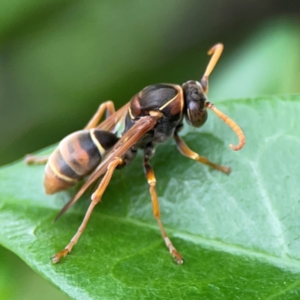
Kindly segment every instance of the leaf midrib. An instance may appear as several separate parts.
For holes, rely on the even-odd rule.
[[[274,266],[288,270],[293,272],[300,273],[300,261],[292,258],[286,257],[284,258],[273,255],[269,253],[265,253],[254,249],[245,248],[241,246],[226,243],[222,241],[211,239],[186,232],[178,230],[165,226],[164,226],[169,235],[175,237],[179,238],[186,241],[191,242],[204,248],[210,249],[227,253],[243,257],[246,256],[252,259],[256,259],[262,262],[266,262]],[[150,229],[154,230],[158,232],[158,229],[155,223],[153,225],[148,223],[143,222],[127,217],[114,216],[103,213],[97,212],[93,213],[102,217],[115,221],[132,224],[139,227]],[[79,212],[74,211],[70,214],[77,215],[83,215]]]
[[[290,258],[283,258],[279,257],[266,253],[254,250],[255,249],[244,248],[240,246],[229,244],[219,241],[191,234],[183,231],[179,231],[165,226],[165,228],[173,237],[177,237],[187,241],[193,242],[195,244],[208,248],[215,250],[221,250],[221,251],[240,256],[246,255],[251,258],[255,258],[264,261],[272,262],[272,265],[276,265],[279,267],[286,267],[290,268],[295,271],[300,272],[300,261]],[[120,220],[124,222],[126,221],[132,224],[142,227],[153,229],[158,231],[157,226],[135,220],[130,218],[117,218],[112,216],[105,216]]]

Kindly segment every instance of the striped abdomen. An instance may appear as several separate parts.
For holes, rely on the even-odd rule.
[[[75,184],[85,176],[92,172],[100,163],[105,152],[115,145],[118,140],[115,134],[105,131],[94,129],[90,130],[83,130],[75,132],[67,136],[60,142],[58,147],[50,156],[47,163],[45,171],[44,184],[45,190],[47,194],[52,194],[61,190],[64,190]]]

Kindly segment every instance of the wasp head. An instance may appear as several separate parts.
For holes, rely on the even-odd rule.
[[[184,95],[185,103],[185,108],[184,113],[186,121],[192,126],[199,127],[203,125],[207,119],[207,113],[205,104],[207,100],[207,96],[204,92],[202,85],[197,81],[190,80],[182,85]]]

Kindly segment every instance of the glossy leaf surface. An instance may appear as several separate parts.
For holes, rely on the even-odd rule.
[[[208,123],[200,130],[186,127],[182,133],[183,138],[192,149],[216,162],[232,166],[232,174],[227,176],[211,170],[180,155],[172,141],[158,148],[152,163],[157,179],[157,189],[160,200],[163,221],[175,245],[185,257],[185,265],[179,266],[174,264],[164,245],[153,217],[148,187],[143,174],[140,157],[131,165],[116,172],[100,204],[96,208],[84,234],[70,255],[57,265],[52,265],[49,257],[66,245],[79,226],[89,202],[89,193],[56,223],[51,222],[59,210],[75,191],[75,189],[52,196],[45,196],[42,185],[43,166],[26,166],[23,161],[2,168],[0,172],[0,212],[1,226],[0,243],[15,252],[33,268],[72,297],[78,299],[200,299],[297,299],[300,295],[300,200],[299,171],[300,125],[299,120],[300,96],[288,96],[223,102],[217,106],[235,120],[245,131],[248,143],[241,152],[232,152],[227,144],[236,142],[236,138],[229,128],[210,112]]]

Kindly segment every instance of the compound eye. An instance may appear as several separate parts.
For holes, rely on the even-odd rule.
[[[200,108],[200,102],[198,101],[193,101],[189,102],[185,116],[187,123],[191,125],[191,126],[198,127],[202,126],[206,121],[207,119],[207,111]]]

